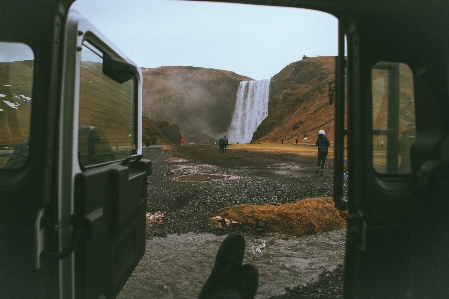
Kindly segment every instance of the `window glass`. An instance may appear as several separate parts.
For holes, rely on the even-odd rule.
[[[29,147],[29,138],[31,113],[31,105],[33,78],[34,56],[32,50],[27,45],[16,43],[0,42],[0,169],[17,169],[25,165],[28,159]]]
[[[380,173],[391,174],[405,174],[411,172],[410,153],[410,149],[415,137],[415,111],[413,81],[413,75],[411,69],[406,65],[402,63],[381,62],[376,64],[372,71],[373,127],[373,165],[375,170]]]
[[[80,76],[79,128],[78,148],[78,152],[80,163],[84,166],[118,160],[122,159],[134,153],[136,147],[135,134],[133,129],[134,93],[134,79],[128,81],[123,83],[118,83],[103,73],[103,53],[86,41],[83,46]]]

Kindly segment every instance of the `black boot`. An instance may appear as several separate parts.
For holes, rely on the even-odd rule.
[[[223,241],[217,253],[215,263],[210,275],[200,293],[197,299],[253,299],[257,291],[259,275],[258,270],[253,266],[248,264],[242,265],[245,248],[245,242],[242,235],[235,233],[231,233]]]

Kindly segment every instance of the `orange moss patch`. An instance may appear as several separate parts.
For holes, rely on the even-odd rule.
[[[346,213],[335,208],[332,198],[328,197],[321,197],[319,198],[309,198],[292,203],[284,204],[277,206],[267,204],[262,206],[248,205],[247,204],[228,207],[219,210],[212,215],[216,221],[218,227],[223,225],[232,226],[238,225],[244,230],[250,231],[259,229],[262,229],[267,232],[273,232],[298,236],[344,228],[346,227]]]

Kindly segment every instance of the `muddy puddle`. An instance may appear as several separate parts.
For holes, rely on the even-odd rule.
[[[172,177],[172,181],[183,182],[203,182],[217,180],[235,180],[241,178],[240,176],[232,175],[221,173],[219,167],[213,165],[205,164],[196,165],[182,164],[173,164],[171,172],[177,175]],[[178,159],[173,161],[179,161]]]
[[[146,253],[118,297],[122,299],[127,298],[187,299],[196,298],[211,270],[217,250],[225,236],[216,236],[212,234],[197,234],[169,235],[164,238],[154,238],[146,241]],[[343,262],[345,235],[345,230],[335,231],[300,237],[286,237],[276,234],[270,234],[262,237],[246,236],[246,250],[244,262],[254,264],[260,271],[260,280],[258,292],[255,298],[266,298],[285,293],[285,289],[307,284],[317,280],[319,274],[325,270],[333,270],[338,264]]]
[[[201,182],[217,180],[227,180],[232,179],[234,180],[240,178],[239,176],[234,176],[218,173],[214,174],[204,174],[190,175],[180,176],[173,179],[174,180],[180,182]]]

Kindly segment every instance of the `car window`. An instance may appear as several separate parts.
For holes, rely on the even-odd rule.
[[[415,108],[413,82],[413,75],[409,66],[403,63],[381,62],[375,65],[372,71],[373,121],[373,167],[378,173],[391,174],[406,174],[411,172],[410,153],[411,146],[415,139]]]
[[[17,169],[24,166],[28,160],[31,111],[33,79],[34,56],[30,47],[24,44],[4,42],[0,42],[0,169]]]
[[[103,74],[103,53],[89,42],[84,42],[83,46],[81,63],[80,80],[79,119],[78,152],[79,160],[82,166],[98,164],[122,159],[132,154],[135,149],[136,139],[133,129],[133,116],[135,104],[135,97],[134,78],[123,83],[118,82]]]

